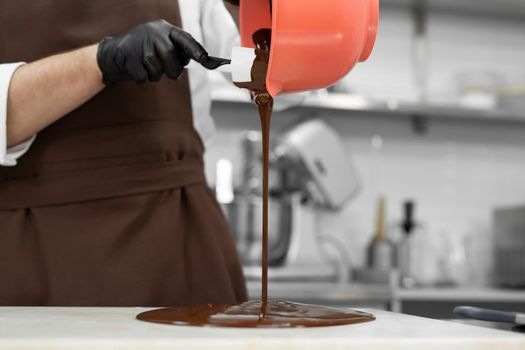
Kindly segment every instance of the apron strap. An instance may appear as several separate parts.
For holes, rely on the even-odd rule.
[[[202,160],[179,160],[171,162],[122,166],[82,171],[50,176],[44,176],[5,181],[0,184],[0,210],[10,210],[48,206],[111,198],[172,189],[188,186],[206,184]]]

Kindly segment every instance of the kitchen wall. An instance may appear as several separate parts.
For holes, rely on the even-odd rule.
[[[417,201],[417,216],[425,225],[429,242],[439,254],[447,254],[453,277],[465,283],[483,283],[489,270],[492,215],[493,208],[525,203],[525,117],[523,122],[512,122],[438,118],[430,118],[427,134],[414,133],[409,116],[329,112],[316,115],[325,119],[339,130],[350,148],[349,159],[355,163],[361,178],[361,192],[339,213],[323,214],[322,226],[324,230],[336,233],[345,240],[355,265],[363,265],[365,248],[372,234],[377,197],[384,193],[388,202],[388,218],[392,223],[400,218],[402,201],[409,198]],[[438,103],[453,104],[457,102],[455,83],[458,72],[491,71],[508,81],[514,81],[525,76],[525,22],[436,13],[431,15],[429,31],[428,90],[429,100]],[[411,57],[411,20],[407,10],[386,10],[382,13],[377,47],[370,61],[360,66],[341,84],[340,88],[377,100],[394,99],[405,101],[416,101],[417,91],[415,87]],[[230,158],[238,170],[240,165],[239,132],[246,129],[259,130],[255,109],[237,104],[215,103],[213,111],[217,125],[217,136],[207,152],[207,174],[211,184],[215,183],[214,165],[219,158]],[[273,129],[276,137],[296,121],[313,115],[293,110],[275,115]]]
[[[455,87],[459,73],[492,73],[505,82],[525,84],[525,22],[521,19],[493,16],[480,16],[434,12],[428,16],[428,52],[426,66],[428,85],[428,96],[431,102],[453,103],[457,101]],[[403,101],[416,101],[417,96],[411,55],[413,26],[409,11],[401,9],[384,9],[381,14],[379,31],[376,46],[372,56],[366,64],[358,65],[343,84],[350,87],[352,91],[381,100],[394,98]]]

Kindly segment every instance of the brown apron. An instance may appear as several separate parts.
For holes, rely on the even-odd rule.
[[[159,306],[238,302],[247,298],[238,256],[222,213],[205,181],[202,160],[203,146],[193,126],[187,76],[178,81],[164,79],[160,82],[141,85],[126,83],[106,89],[90,101],[40,133],[32,147],[15,168],[0,168],[0,305],[119,306]],[[176,25],[182,26],[177,0],[0,0],[0,62],[30,61],[95,43],[105,36],[118,34],[146,21],[163,18]]]

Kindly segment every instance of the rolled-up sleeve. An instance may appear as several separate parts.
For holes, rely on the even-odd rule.
[[[240,37],[237,29],[235,23],[226,9],[222,1],[210,0],[202,0],[202,20],[203,42],[204,46],[212,55],[222,57],[231,57],[232,48],[240,45]]]
[[[9,87],[12,77],[17,68],[24,63],[12,63],[10,64],[0,64],[0,166],[15,166],[17,163],[17,159],[24,155],[31,146],[36,136],[31,137],[29,140],[9,148],[7,148],[7,106]]]

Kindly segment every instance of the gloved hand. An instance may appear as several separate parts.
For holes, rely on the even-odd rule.
[[[164,73],[171,79],[178,79],[182,75],[183,69],[191,59],[201,62],[207,61],[208,54],[204,48],[188,33],[164,20],[156,20],[138,26],[128,32],[116,37],[106,37],[99,44],[97,59],[99,67],[102,72],[104,83],[110,85],[126,81],[134,81],[138,83],[143,83],[147,81],[158,81]]]
[[[240,0],[223,0],[231,4],[236,6],[240,6]]]

